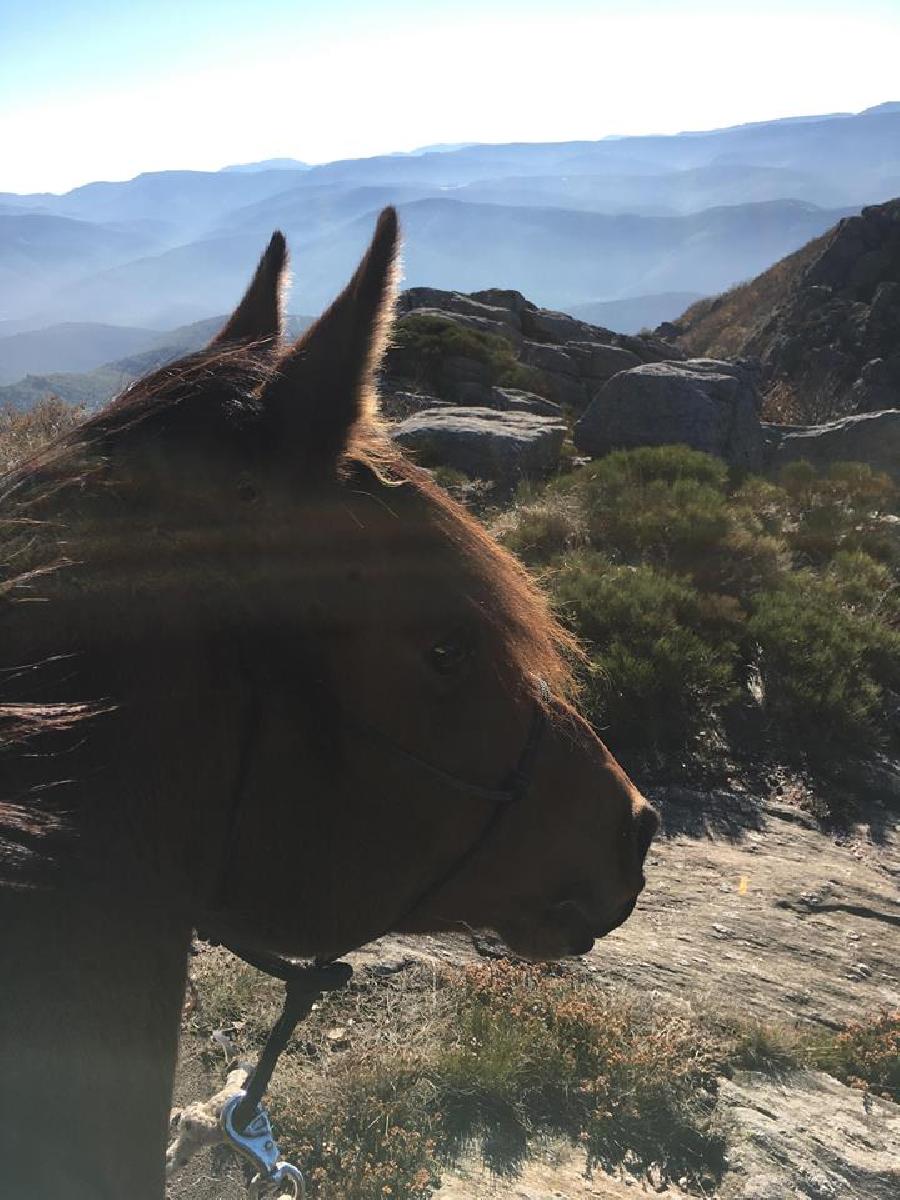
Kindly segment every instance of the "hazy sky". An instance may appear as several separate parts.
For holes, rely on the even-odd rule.
[[[63,190],[89,180],[128,178],[143,171],[178,168],[211,170],[232,163],[285,155],[313,162],[377,154],[439,142],[592,139],[619,133],[676,132],[800,114],[858,110],[900,96],[900,0],[716,0],[379,0],[255,0],[0,0],[0,191]]]

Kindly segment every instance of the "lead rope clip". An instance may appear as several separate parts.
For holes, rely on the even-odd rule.
[[[247,1098],[246,1090],[240,1090],[225,1104],[221,1114],[221,1127],[227,1142],[257,1170],[249,1186],[249,1194],[252,1200],[270,1194],[270,1189],[277,1187],[289,1189],[278,1192],[279,1198],[286,1196],[305,1200],[306,1193],[304,1179],[300,1170],[291,1163],[281,1160],[279,1149],[275,1141],[268,1113],[261,1103],[257,1104],[255,1113],[241,1133],[235,1128],[233,1121],[235,1109]]]

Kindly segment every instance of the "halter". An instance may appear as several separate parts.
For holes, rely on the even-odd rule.
[[[326,959],[316,958],[312,966],[299,964],[293,959],[219,940],[220,944],[260,971],[285,981],[286,993],[282,1014],[272,1030],[246,1086],[224,1107],[221,1125],[228,1141],[258,1168],[257,1180],[264,1184],[289,1180],[297,1185],[294,1194],[303,1194],[302,1176],[295,1166],[280,1162],[266,1111],[261,1102],[279,1058],[299,1022],[307,1015],[318,998],[349,983],[353,968],[338,958],[356,947],[350,947]],[[462,872],[496,830],[508,809],[526,796],[546,726],[550,692],[545,680],[539,679],[529,730],[516,764],[497,788],[479,785],[443,769],[405,747],[372,724],[365,722],[340,708],[342,723],[428,776],[494,806],[478,837],[441,873],[422,888],[376,938],[405,922]],[[237,779],[224,845],[225,867],[232,858],[236,827],[259,729],[259,710],[254,698],[246,722]]]

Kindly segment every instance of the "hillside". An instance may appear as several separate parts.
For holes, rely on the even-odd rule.
[[[160,332],[152,329],[84,322],[68,322],[45,328],[0,337],[0,384],[16,382],[30,373],[88,372],[104,363],[145,350],[160,340]]]
[[[165,332],[120,328],[112,340],[120,343],[132,341],[131,353],[84,372],[29,373],[14,383],[0,386],[0,406],[18,410],[28,409],[51,394],[67,403],[93,409],[103,404],[134,380],[170,361],[204,346],[224,324],[226,318],[219,315]],[[0,380],[2,376],[4,341],[14,344],[33,357],[36,347],[43,344],[38,335],[21,334],[9,339],[0,339]],[[89,348],[110,343],[104,327],[88,326],[84,336]],[[291,316],[286,319],[289,336],[297,336],[312,320],[306,317]],[[50,339],[51,345],[59,343],[60,332],[70,328],[65,326],[40,332]]]
[[[859,216],[848,218],[750,281],[716,297],[699,301],[664,330],[683,351],[693,356],[728,357],[753,356],[762,362],[764,392],[770,416],[797,421],[816,421],[851,412],[876,411],[900,405],[900,205],[900,199],[864,209]]]

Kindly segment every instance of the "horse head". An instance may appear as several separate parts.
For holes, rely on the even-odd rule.
[[[157,439],[142,424],[121,434],[136,441],[169,513],[169,539],[202,551],[220,611],[210,625],[208,594],[177,603],[198,604],[197,639],[212,634],[232,644],[231,704],[217,737],[235,750],[220,787],[199,809],[218,854],[219,879],[203,897],[204,918],[219,932],[290,954],[337,953],[385,932],[492,926],[523,956],[542,958],[583,952],[630,913],[643,883],[642,863],[657,823],[654,812],[568,701],[573,644],[524,570],[466,513],[392,447],[378,421],[376,372],[391,326],[397,244],[396,215],[383,212],[371,244],[351,282],[308,332],[287,349],[278,346],[285,243],[275,235],[242,302],[200,364],[211,380],[175,408],[157,394],[149,425],[168,412]],[[260,377],[242,403],[216,393],[216,372],[243,366],[248,355],[260,362]]]

